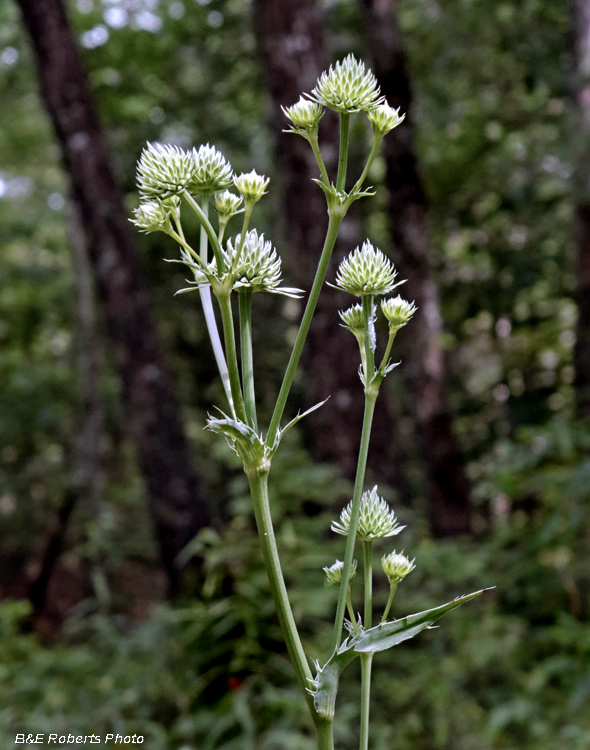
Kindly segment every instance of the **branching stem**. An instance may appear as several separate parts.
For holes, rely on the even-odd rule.
[[[252,342],[252,325],[251,321],[252,309],[252,290],[248,288],[242,288],[238,289],[239,305],[240,334],[242,377],[246,415],[249,423],[257,433],[258,430],[255,397]]]

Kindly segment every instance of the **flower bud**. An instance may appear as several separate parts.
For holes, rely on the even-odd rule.
[[[349,330],[356,336],[364,334],[364,322],[362,305],[357,304],[344,311],[339,311],[339,315],[343,323],[342,325]]]
[[[234,176],[233,180],[236,187],[244,199],[246,203],[255,203],[260,200],[265,193],[270,179],[260,175],[258,175],[254,169],[252,172],[240,175],[239,177]]]
[[[299,101],[290,107],[281,107],[284,114],[293,124],[297,128],[308,130],[312,130],[318,127],[320,121],[323,116],[324,112],[321,106],[317,103],[313,101],[307,101],[304,97],[300,97]]]
[[[342,579],[342,574],[344,565],[343,561],[337,560],[332,566],[322,568],[326,573],[328,584],[340,586]],[[350,575],[349,582],[355,577],[357,570],[357,561],[355,558],[352,562],[352,566]]]
[[[207,144],[200,146],[198,150],[193,148],[191,153],[193,165],[193,172],[191,182],[191,190],[198,194],[215,192],[228,187],[231,183],[233,170],[220,151],[213,146]]]
[[[152,233],[158,231],[165,231],[169,216],[170,211],[165,208],[160,201],[150,201],[140,205],[134,212],[134,219],[131,220],[140,230],[146,233]]]
[[[410,303],[399,296],[381,301],[381,308],[385,317],[388,321],[391,330],[397,330],[408,323],[418,308],[415,306],[414,302]]]
[[[137,169],[137,183],[140,195],[148,200],[163,199],[180,194],[189,184],[193,171],[193,163],[191,155],[176,146],[149,143],[140,156]]]
[[[380,95],[380,90],[375,77],[370,70],[366,71],[364,63],[356,60],[351,53],[343,61],[339,61],[321,74],[310,96],[311,99],[319,104],[341,113],[352,113],[371,109],[380,104],[384,99]]]
[[[212,201],[214,208],[222,219],[228,219],[238,212],[239,208],[243,201],[241,197],[233,194],[227,190],[214,192]]]
[[[384,499],[379,497],[376,485],[371,491],[367,491],[362,495],[359,519],[357,529],[357,538],[362,542],[372,541],[376,539],[397,535],[406,527],[398,524],[395,514]],[[332,522],[331,529],[336,533],[347,536],[349,532],[352,509],[352,500],[342,511],[339,522]]]
[[[363,243],[362,248],[357,247],[340,265],[337,273],[336,285],[345,291],[358,296],[385,294],[390,292],[398,284],[394,284],[397,272],[391,262],[380,249],[376,249],[368,240]]]
[[[388,555],[384,555],[381,560],[381,564],[384,572],[388,577],[390,584],[394,584],[398,583],[410,573],[415,567],[414,560],[410,561],[403,553],[397,553],[395,550]]]
[[[405,115],[399,115],[399,109],[394,109],[385,102],[375,107],[367,112],[367,116],[374,132],[383,136],[399,125],[405,119]]]

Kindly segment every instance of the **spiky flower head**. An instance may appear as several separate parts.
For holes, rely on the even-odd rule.
[[[244,199],[246,203],[255,203],[260,200],[262,196],[266,193],[266,188],[269,183],[269,178],[257,174],[255,170],[249,173],[243,173],[238,177],[234,176],[233,180],[236,187]]]
[[[135,217],[130,221],[142,231],[146,233],[150,233],[158,231],[166,231],[168,221],[171,210],[163,205],[161,201],[155,200],[143,203],[133,211]]]
[[[398,285],[394,283],[397,273],[391,262],[382,251],[375,247],[368,240],[363,243],[361,248],[357,247],[340,265],[336,277],[336,285],[345,291],[358,296],[387,294]]]
[[[214,192],[212,201],[215,209],[222,219],[228,219],[232,216],[237,213],[243,201],[242,197],[233,194],[227,190]]]
[[[355,335],[362,335],[364,332],[364,322],[362,305],[356,304],[344,311],[339,311],[339,315],[342,321],[343,321],[342,326],[348,329]]]
[[[281,107],[284,114],[292,123],[296,129],[302,129],[306,131],[317,128],[324,112],[321,106],[317,102],[306,100],[302,95],[298,102],[290,107]]]
[[[233,171],[231,166],[220,151],[208,144],[202,145],[197,149],[193,148],[191,153],[193,168],[191,183],[190,187],[193,192],[199,194],[215,192],[228,187],[231,183]]]
[[[137,168],[137,183],[141,197],[148,200],[159,199],[165,199],[181,193],[187,186],[190,181],[193,171],[192,155],[176,146],[158,143],[154,144],[148,142],[147,147],[142,151]]]
[[[281,260],[271,242],[264,239],[264,234],[258,235],[257,229],[252,229],[246,234],[237,269],[235,269],[236,276],[233,286],[234,288],[247,287],[256,292],[262,291],[281,294],[295,297],[299,296],[299,290],[285,287],[279,287],[281,280]],[[235,259],[241,243],[241,236],[239,233],[234,241],[228,239],[226,255],[228,268],[235,265]]]
[[[367,112],[367,116],[371,124],[373,131],[383,136],[399,125],[405,118],[405,114],[400,116],[399,109],[391,108],[385,101]]]
[[[388,555],[384,555],[381,560],[381,564],[384,572],[388,577],[390,584],[394,584],[398,583],[404,578],[416,567],[414,564],[415,559],[411,561],[402,552],[398,554],[395,550]]]
[[[342,579],[342,574],[344,565],[343,561],[338,560],[331,566],[322,568],[326,574],[328,583],[332,585],[340,586]],[[353,558],[351,572],[349,579],[350,582],[355,577],[357,570],[357,560]]]
[[[339,61],[321,74],[310,96],[312,100],[324,106],[341,113],[351,113],[369,110],[382,103],[383,99],[380,95],[380,90],[375,77],[370,70],[366,71],[364,63],[355,59],[350,53],[343,61]]]
[[[388,320],[390,329],[397,330],[407,324],[415,313],[417,309],[414,302],[410,303],[399,296],[381,301],[381,308],[385,317]]]
[[[377,494],[377,485],[372,490],[364,492],[361,499],[360,514],[357,529],[357,538],[362,542],[372,541],[376,539],[397,535],[405,527],[398,524],[395,514],[384,499]],[[331,529],[336,533],[347,536],[349,532],[352,509],[352,501],[342,510],[339,522],[332,522]]]

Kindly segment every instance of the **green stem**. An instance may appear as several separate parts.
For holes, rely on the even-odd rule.
[[[363,424],[357,467],[349,527],[349,532],[347,538],[342,576],[342,580],[349,580],[360,511],[360,506],[365,474],[371,429],[377,395],[376,391],[366,391]],[[346,594],[346,588],[341,586],[339,591],[339,595],[331,650],[332,654],[340,644],[344,617]]]
[[[206,233],[213,250],[217,263],[218,270],[221,275],[225,272],[225,265],[221,248],[218,238],[210,222],[202,209],[190,194],[186,190],[182,193],[182,197],[197,216]]]
[[[370,694],[371,683],[372,653],[360,653],[361,669],[361,721],[359,750],[368,750],[369,728]]]
[[[241,352],[242,378],[244,393],[245,410],[248,422],[257,433],[258,429],[256,411],[254,383],[251,316],[252,310],[252,288],[241,288],[238,290],[239,304],[240,336]]]
[[[345,187],[348,157],[349,134],[350,114],[346,113],[340,113],[340,142],[338,168],[336,187],[337,191],[343,191]]]
[[[318,738],[320,733],[320,720],[315,711],[313,698],[307,691],[312,674],[299,636],[287,593],[279,558],[270,510],[268,492],[268,477],[270,462],[265,466],[244,467],[249,481],[255,516],[266,568],[269,578],[272,594],[289,655],[295,670],[298,682],[318,729]],[[325,744],[321,748],[331,749],[332,745]],[[327,727],[321,726],[322,733],[327,732]]]
[[[301,354],[325,277],[340,225],[343,217],[336,215],[330,215],[324,246],[314,281],[291,355],[283,380],[268,430],[267,445],[273,446]]]
[[[364,182],[366,178],[370,168],[376,156],[383,137],[382,135],[375,134],[372,148],[368,159],[364,169],[356,184],[355,183],[354,191],[359,190]]]
[[[201,223],[200,232],[200,247],[199,251],[200,257],[204,264],[208,265],[208,240],[204,225]],[[202,195],[202,203],[201,207],[203,215],[208,222],[208,215],[209,199],[207,194]]]
[[[385,622],[386,620],[393,602],[398,585],[398,582],[390,583],[390,591],[388,600],[381,620],[381,623]]]
[[[372,541],[367,541],[363,543],[364,571],[364,618],[363,623],[365,630],[372,628]]]
[[[322,180],[326,186],[330,186],[330,180],[319,148],[318,139],[318,134],[317,130],[309,135],[308,140],[311,146],[320,170]]]
[[[359,629],[358,626],[357,619],[355,615],[352,603],[350,589],[350,584],[349,587],[346,600],[346,604],[348,611],[349,617],[353,626],[354,632],[356,635]]]
[[[365,384],[370,384],[374,376],[374,345],[375,339],[374,322],[371,321],[373,310],[373,295],[362,296],[364,330],[365,336],[364,342],[365,348],[366,371],[365,372]],[[373,330],[373,336],[371,336],[371,327]]]
[[[394,340],[396,336],[398,329],[394,329],[390,328],[389,333],[388,342],[378,372],[382,373],[386,367]]]
[[[315,721],[318,745],[318,750],[334,750],[333,733],[333,720],[327,719],[321,719],[319,718]]]
[[[217,294],[221,312],[223,326],[225,349],[228,365],[228,370],[233,401],[235,408],[237,417],[244,422],[247,422],[245,407],[241,387],[237,358],[233,320],[230,297],[230,293]]]
[[[235,259],[232,262],[233,271],[238,268],[241,255],[245,241],[248,228],[254,204],[246,202],[245,206],[243,223],[240,235],[240,243],[236,253]]]

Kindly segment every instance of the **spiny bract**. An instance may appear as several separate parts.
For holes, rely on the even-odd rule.
[[[340,585],[342,580],[342,574],[344,565],[343,561],[338,560],[331,566],[322,568],[326,574],[328,583],[334,585]],[[357,571],[357,561],[355,558],[352,563],[351,573],[349,578],[350,582],[355,576]]]
[[[164,199],[182,193],[190,182],[194,169],[192,155],[176,146],[148,143],[147,147],[143,150],[138,163],[137,172],[137,183],[141,197],[149,200],[158,199]]]
[[[310,96],[313,101],[341,113],[352,113],[369,110],[382,103],[385,99],[380,96],[380,90],[375,77],[370,70],[366,70],[363,62],[356,60],[351,53],[343,61],[339,61],[322,73]]]
[[[417,309],[414,302],[410,303],[399,296],[381,301],[381,308],[384,315],[388,321],[390,329],[396,330],[406,325],[415,313]]]
[[[382,569],[389,579],[390,583],[398,583],[404,578],[416,567],[413,560],[410,561],[403,553],[397,553],[395,550],[388,555],[384,555],[381,560]]]
[[[361,542],[372,541],[376,539],[397,535],[405,526],[399,526],[394,512],[383,498],[379,497],[376,485],[372,490],[364,492],[361,499],[360,514],[357,529],[357,537]],[[339,522],[332,522],[331,529],[336,533],[347,536],[349,532],[352,507],[352,500],[342,511]]]
[[[215,192],[224,189],[231,184],[233,171],[231,166],[220,151],[208,144],[201,145],[198,150],[194,147],[191,153],[193,165],[193,172],[191,178],[191,190],[198,194]]]
[[[361,248],[357,247],[339,266],[336,279],[336,285],[345,291],[358,296],[387,294],[398,285],[394,284],[397,272],[391,262],[382,251],[376,248],[368,240],[363,243]]]

